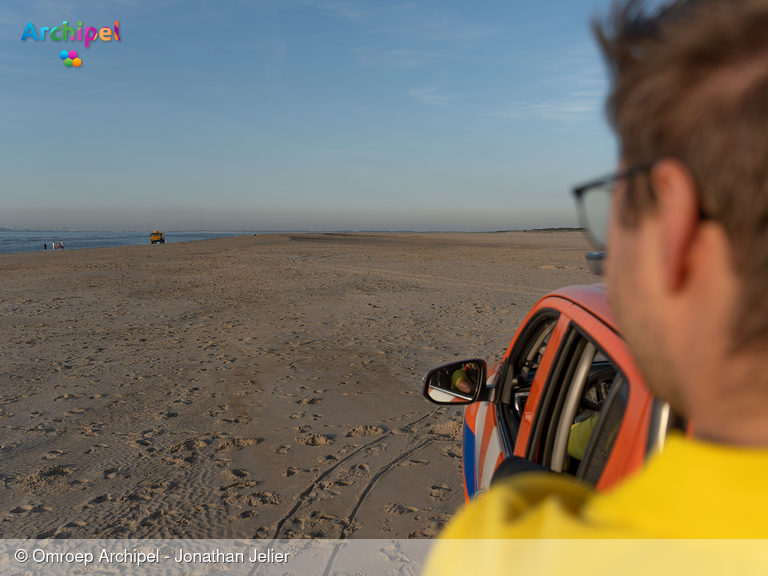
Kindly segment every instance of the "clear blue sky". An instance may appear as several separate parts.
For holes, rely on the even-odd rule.
[[[180,1],[4,1],[0,10],[1,132],[0,226],[12,228],[163,229],[345,229],[488,230],[577,225],[569,186],[614,169],[617,145],[602,113],[608,80],[589,28],[590,18],[609,9],[604,0],[362,2],[354,0]],[[26,25],[60,27],[63,20],[101,28],[120,20],[121,41],[91,43],[20,40]],[[66,68],[58,55],[62,48],[76,49],[84,62],[80,68]]]

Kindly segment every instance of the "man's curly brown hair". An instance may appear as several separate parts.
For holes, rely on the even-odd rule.
[[[650,164],[664,157],[676,158],[686,165],[697,185],[702,211],[723,224],[731,244],[732,263],[743,284],[742,301],[734,332],[738,345],[768,343],[768,0],[677,0],[649,15],[641,0],[630,0],[614,4],[610,17],[593,25],[612,74],[612,91],[607,104],[608,116],[620,138],[622,158],[629,165]],[[635,227],[644,214],[656,207],[652,189],[637,182],[630,188],[621,223]]]

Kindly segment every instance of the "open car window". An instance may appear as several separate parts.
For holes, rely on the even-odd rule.
[[[577,328],[572,327],[563,342],[537,411],[527,455],[528,459],[538,463],[556,472],[575,475],[594,486],[598,481],[607,461],[623,418],[628,399],[629,387],[616,365],[597,345]]]
[[[618,372],[611,385],[609,395],[601,412],[591,436],[583,457],[580,461],[575,475],[586,483],[593,487],[597,484],[606,465],[620,428],[629,399],[629,385],[624,375]]]
[[[529,321],[527,326],[511,353],[504,374],[500,389],[501,416],[506,420],[506,428],[514,437],[509,438],[510,448],[514,446],[515,438],[523,411],[535,376],[548,345],[555,326],[560,315],[556,310],[545,309]]]

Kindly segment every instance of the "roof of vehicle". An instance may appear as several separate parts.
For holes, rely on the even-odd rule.
[[[616,324],[615,319],[609,306],[607,292],[603,283],[589,285],[576,285],[564,287],[554,291],[548,295],[548,297],[555,296],[566,299],[576,304],[585,309],[600,319],[618,333],[620,332]]]

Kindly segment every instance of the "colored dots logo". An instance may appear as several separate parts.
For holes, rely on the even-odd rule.
[[[64,65],[67,67],[79,67],[82,63],[80,58],[77,57],[77,52],[74,50],[68,51],[62,50],[59,55],[64,61]]]

